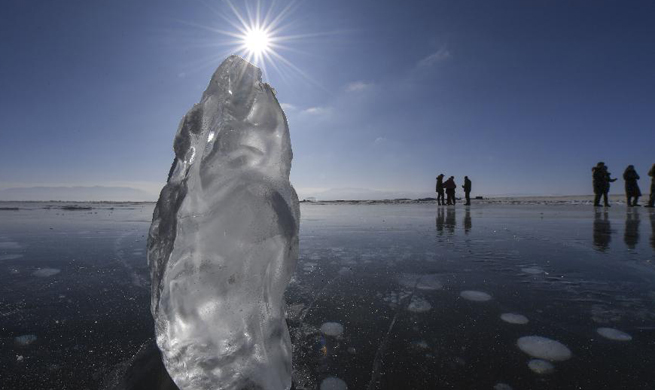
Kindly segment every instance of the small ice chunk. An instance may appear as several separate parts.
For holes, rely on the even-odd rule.
[[[328,336],[337,337],[341,335],[343,333],[344,329],[342,325],[336,322],[327,322],[323,324],[322,324],[320,329],[322,333]]]
[[[344,381],[338,378],[334,377],[328,377],[321,382],[320,386],[320,390],[346,390],[349,388],[348,387]]]
[[[482,302],[491,300],[492,298],[489,294],[479,291],[467,290],[461,292],[460,295],[463,298],[470,301]]]
[[[522,351],[535,358],[543,359],[553,361],[563,361],[569,359],[572,354],[568,347],[557,341],[545,337],[537,336],[526,336],[518,339],[517,345]]]
[[[27,334],[29,335],[24,335],[16,337],[15,338],[15,343],[19,346],[23,347],[27,346],[31,344],[37,340],[37,336],[32,334]]]
[[[494,386],[494,390],[513,390],[513,388],[509,385],[505,383],[498,383]]]
[[[554,371],[554,366],[549,362],[544,360],[538,359],[533,359],[528,362],[529,368],[534,372],[541,375],[549,374]]]
[[[526,324],[529,322],[528,318],[522,315],[513,313],[505,313],[501,314],[500,318],[504,321],[511,324],[519,324],[521,325]]]
[[[419,297],[414,296],[411,301],[407,308],[408,311],[418,313],[426,312],[432,309],[432,307],[430,303],[424,299]]]
[[[60,273],[60,269],[50,268],[42,268],[32,273],[33,276],[40,277],[49,277],[57,274]]]
[[[5,260],[11,260],[21,258],[25,255],[22,254],[9,254],[5,255],[0,255],[0,261]]]
[[[617,329],[611,328],[598,328],[597,331],[598,334],[608,339],[616,341],[632,341],[632,336],[624,332]]]

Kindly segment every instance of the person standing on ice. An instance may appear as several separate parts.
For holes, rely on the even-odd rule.
[[[600,207],[600,201],[601,197],[605,192],[605,184],[606,176],[604,170],[603,171],[604,163],[600,161],[596,166],[592,168],[593,188],[595,196],[594,203],[594,207]],[[607,199],[605,203],[607,206]]]
[[[655,164],[653,164],[653,165],[648,173],[648,174],[651,178],[651,183],[649,201],[646,207],[650,207],[651,208],[655,207]]]
[[[454,205],[456,204],[455,195],[456,185],[454,181],[454,177],[452,175],[444,184],[447,199],[446,200],[448,205]]]
[[[624,172],[623,177],[625,183],[625,187],[627,203],[627,207],[634,207],[639,206],[637,203],[640,196],[641,196],[641,192],[637,182],[640,178],[635,169],[633,165],[629,165]],[[631,202],[632,197],[635,199]]]
[[[445,175],[441,174],[435,179],[437,180],[436,184],[437,200],[438,205],[445,205],[444,192],[444,187],[443,180],[444,176]]]
[[[607,169],[607,167],[603,162],[599,162],[596,166],[592,168],[593,183],[593,187],[595,195],[594,204],[595,207],[600,207],[600,200],[602,196],[603,198],[605,207],[611,207],[608,202],[608,195],[610,187],[610,183],[616,181],[617,179],[612,179],[610,174]]]
[[[468,176],[464,176],[464,185],[462,186],[464,190],[466,202],[465,205],[470,205],[470,194],[472,187],[472,183]]]

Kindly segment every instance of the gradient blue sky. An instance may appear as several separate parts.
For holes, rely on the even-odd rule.
[[[649,185],[646,173],[655,160],[655,5],[654,1],[304,1],[286,18],[289,34],[304,35],[280,53],[304,72],[305,76],[286,67],[282,73],[269,70],[267,80],[276,90],[289,118],[294,154],[292,181],[302,197],[331,188],[354,187],[429,195],[437,174],[472,177],[475,195],[522,194],[591,194],[591,166],[603,159],[617,177],[629,163],[642,175],[641,186],[646,193]],[[226,3],[218,0],[194,1],[171,0],[59,1],[9,0],[0,4],[0,188],[43,185],[122,185],[149,190],[155,197],[164,182],[173,157],[172,143],[180,118],[199,99],[211,75],[227,53],[227,47],[215,46],[226,38],[201,26],[231,29],[214,11],[231,15]],[[615,185],[612,193],[620,193],[623,185]],[[233,1],[242,10],[244,1]]]

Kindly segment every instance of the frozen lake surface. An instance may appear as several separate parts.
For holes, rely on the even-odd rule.
[[[296,389],[513,389],[653,389],[655,377],[655,212],[645,209],[628,210],[619,204],[607,212],[584,205],[503,205],[491,204],[437,208],[434,204],[371,205],[301,205],[300,261],[287,293],[287,317],[294,347],[294,380]],[[0,212],[0,387],[10,389],[107,389],[172,388],[153,348],[153,323],[149,309],[149,285],[145,246],[153,204],[80,204],[65,210],[62,203],[1,203]]]

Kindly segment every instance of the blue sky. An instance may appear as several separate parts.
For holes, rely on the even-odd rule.
[[[302,35],[280,53],[304,74],[284,66],[281,73],[268,68],[267,81],[275,88],[289,118],[294,155],[291,181],[303,197],[333,188],[360,188],[430,195],[436,174],[454,175],[460,184],[464,175],[471,177],[476,195],[525,194],[591,194],[591,166],[603,159],[618,178],[627,164],[634,164],[642,177],[641,186],[645,193],[650,185],[646,173],[655,160],[655,3],[648,1],[334,1],[299,1],[286,20],[288,35]],[[157,194],[166,177],[173,156],[172,141],[180,119],[200,97],[213,71],[229,51],[216,45],[227,38],[204,27],[231,29],[216,13],[232,14],[224,1],[147,0],[143,1],[23,0],[0,3],[0,188],[45,185],[96,185],[136,187]],[[282,9],[286,3],[278,1],[272,9]],[[617,181],[612,193],[623,191]],[[232,2],[244,10],[244,1]]]

